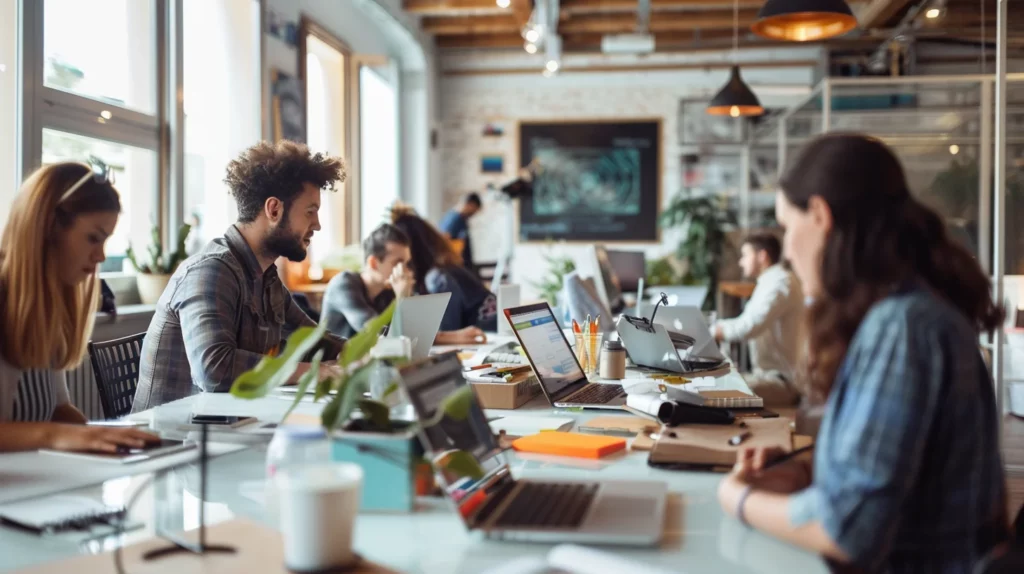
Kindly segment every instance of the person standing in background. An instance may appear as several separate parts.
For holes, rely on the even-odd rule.
[[[716,341],[738,342],[743,341],[749,342],[752,372],[744,374],[744,378],[753,392],[764,399],[766,405],[778,407],[791,406],[798,402],[800,395],[793,383],[800,350],[800,325],[804,303],[799,281],[781,262],[781,245],[777,238],[769,234],[755,234],[746,238],[741,246],[740,266],[745,277],[756,280],[756,286],[742,313],[736,318],[718,321],[712,328]]]
[[[446,235],[449,240],[457,240],[462,242],[461,256],[465,267],[470,270],[476,275],[473,258],[468,222],[482,207],[481,197],[475,192],[471,192],[463,197],[459,205],[448,212],[442,219],[438,228]]]

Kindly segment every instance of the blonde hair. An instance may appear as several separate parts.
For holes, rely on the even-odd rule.
[[[70,369],[80,364],[85,355],[92,333],[100,292],[98,274],[72,287],[61,283],[56,255],[56,228],[72,226],[76,216],[87,213],[120,212],[120,202],[116,190],[108,183],[95,181],[90,178],[66,198],[61,197],[92,170],[81,163],[64,162],[41,167],[25,180],[13,204],[0,243],[0,353],[7,362],[18,369]]]

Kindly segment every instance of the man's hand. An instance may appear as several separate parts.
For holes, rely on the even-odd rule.
[[[402,263],[398,263],[392,270],[389,282],[397,297],[402,298],[411,296],[415,283],[415,279],[413,273]]]
[[[724,339],[724,334],[721,326],[716,324],[713,328],[713,334],[714,338],[717,343],[721,343]]]
[[[58,423],[53,425],[53,429],[49,441],[49,448],[61,451],[115,453],[120,449],[129,448],[141,448],[149,444],[159,443],[159,437],[155,435],[131,428],[115,428]]]
[[[435,344],[446,345],[479,344],[486,343],[488,337],[479,327],[471,326],[454,331],[443,331],[438,333],[435,339]]]

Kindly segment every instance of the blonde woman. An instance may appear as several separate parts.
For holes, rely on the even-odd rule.
[[[120,210],[119,196],[107,176],[107,166],[64,162],[41,167],[26,180],[14,202],[0,244],[0,452],[45,448],[74,451],[113,452],[122,447],[141,447],[157,438],[137,430],[85,426],[86,417],[70,403],[64,371],[79,366],[86,353],[99,296],[98,266],[104,259],[104,244],[116,226]]]

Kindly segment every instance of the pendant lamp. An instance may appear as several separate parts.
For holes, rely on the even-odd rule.
[[[732,117],[755,116],[763,114],[764,110],[756,96],[742,78],[740,74],[739,66],[734,64],[731,69],[730,79],[711,101],[706,109],[707,113],[711,115],[727,115]],[[738,52],[738,0],[734,4],[734,61]]]
[[[857,27],[857,20],[845,0],[768,0],[759,11],[757,19],[752,26],[752,31],[758,35],[770,39],[801,42],[819,40],[842,35]]]

